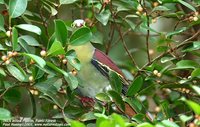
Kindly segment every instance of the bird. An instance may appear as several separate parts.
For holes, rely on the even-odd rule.
[[[125,76],[121,70],[111,59],[110,57],[103,52],[96,48],[89,42],[87,43],[82,44],[84,45],[72,46],[68,46],[69,51],[71,49],[75,50],[77,57],[81,64],[81,69],[77,72],[77,76],[80,82],[80,84],[78,88],[82,95],[83,95],[90,98],[95,98],[95,97],[98,93],[105,92],[112,89],[110,84],[109,77],[110,79],[109,74],[111,71],[117,74],[120,78],[123,85],[122,94],[126,95],[125,94],[127,91],[129,83],[126,79]],[[138,113],[129,105],[125,103],[125,113],[129,116],[131,117]],[[72,26],[77,27],[82,27],[86,26],[84,21],[79,19],[74,21]]]

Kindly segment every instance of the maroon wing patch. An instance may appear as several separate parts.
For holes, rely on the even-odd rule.
[[[97,49],[95,49],[94,55],[94,59],[95,59],[104,65],[108,66],[108,67],[119,74],[124,77],[124,74],[122,72],[112,60],[105,54],[101,51]]]

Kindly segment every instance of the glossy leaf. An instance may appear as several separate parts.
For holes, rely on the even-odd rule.
[[[182,52],[190,52],[195,50],[199,50],[200,48],[200,41],[194,41],[192,46],[190,46],[184,49]]]
[[[29,1],[26,0],[10,0],[9,3],[9,14],[11,18],[15,18],[21,16],[25,11],[27,6],[27,2]]]
[[[175,35],[179,34],[187,30],[187,27],[182,27],[172,32],[168,32],[166,36],[167,38],[172,36]]]
[[[179,127],[176,123],[168,120],[163,120],[162,122],[161,120],[161,123],[159,123],[155,126],[158,127],[162,126],[167,127]]]
[[[37,89],[43,93],[48,93],[49,92],[53,94],[55,94],[59,91],[61,86],[62,86],[62,79],[55,77],[51,77],[53,78],[49,78],[49,79],[42,82],[37,83],[34,85]]]
[[[177,58],[174,57],[162,57],[161,59],[161,63],[165,63],[173,60]]]
[[[199,95],[200,95],[200,87],[195,85],[190,85],[195,92]]]
[[[29,57],[37,63],[40,67],[44,68],[44,67],[46,64],[45,60],[42,58],[36,55],[32,54],[22,53],[22,55],[27,56]]]
[[[169,11],[170,9],[165,6],[159,6],[155,7],[152,11],[152,12],[155,11]]]
[[[21,25],[16,25],[16,27],[27,31],[32,32],[36,34],[41,35],[41,29],[37,26],[29,24],[19,24]]]
[[[48,55],[54,56],[58,55],[65,54],[64,48],[63,48],[61,43],[58,41],[54,41],[49,50],[48,51]]]
[[[134,96],[141,88],[143,84],[143,78],[140,76],[138,76],[133,82],[129,88],[126,95],[129,96]]]
[[[111,15],[110,10],[106,9],[104,10],[100,13],[95,15],[96,19],[104,25],[104,26],[107,25],[108,22]]]
[[[135,30],[136,24],[135,26],[134,22],[130,21],[132,20],[126,19],[125,20],[129,26],[130,26],[132,30]]]
[[[14,27],[13,26],[12,33],[12,42],[13,50],[17,50],[18,46],[18,32],[16,28]]]
[[[112,89],[119,93],[123,92],[122,91],[122,83],[120,78],[115,72],[111,71],[109,74],[109,77],[111,78],[109,78]]]
[[[10,111],[4,108],[0,108],[0,120],[11,120],[12,118]]]
[[[81,64],[77,57],[75,50],[70,50],[66,53],[66,57],[70,64],[71,65],[76,69],[79,70],[81,69]]]
[[[190,116],[187,116],[183,114],[181,115],[180,116],[180,120],[185,123],[186,122],[192,119],[194,117]]]
[[[22,96],[19,90],[17,89],[11,89],[7,91],[3,97],[3,99],[9,103],[14,104],[15,104],[15,105],[20,103],[22,99]]]
[[[108,91],[108,93],[109,95],[116,104],[118,106],[119,106],[120,109],[124,111],[125,109],[125,104],[120,94],[115,91],[112,90]]]
[[[196,68],[192,71],[191,76],[194,77],[200,77],[200,68]]]
[[[6,76],[6,74],[3,68],[0,68],[0,76],[3,75],[1,76]]]
[[[86,127],[83,123],[76,121],[72,121],[71,123],[71,127]]]
[[[4,26],[4,18],[0,13],[0,31],[6,32]]]
[[[114,122],[115,120],[115,126],[124,127],[126,127],[125,120],[119,115],[115,113],[114,112],[111,116],[113,120]]]
[[[192,5],[182,0],[177,0],[178,2],[190,9],[195,12],[196,10]]]
[[[98,93],[95,98],[101,101],[105,102],[109,102],[110,101],[110,97],[105,93]]]
[[[49,62],[45,63],[47,64],[47,66],[59,73],[64,75],[64,76],[68,77],[68,73],[65,71],[59,68],[53,64]]]
[[[89,42],[92,37],[92,34],[89,28],[85,27],[83,27],[79,29],[74,32],[70,38],[70,44],[75,46],[82,45],[86,43],[90,43]]]
[[[34,38],[32,36],[28,35],[22,35],[24,36],[20,36],[19,39],[19,40],[22,39],[30,46],[40,46],[39,42]]]
[[[10,74],[18,80],[22,82],[24,82],[26,78],[24,74],[16,67],[12,65],[7,65],[7,68]]]
[[[31,46],[30,47],[24,39],[19,39],[18,37],[18,41],[21,46],[25,51],[26,52],[31,54],[35,54],[35,48]]]
[[[67,81],[69,86],[71,90],[73,90],[77,88],[79,83],[76,77],[70,73],[69,72],[68,76],[66,76],[64,77],[66,81]]]
[[[136,126],[137,127],[154,127],[152,124],[145,122],[143,123],[142,123]]]
[[[182,60],[176,63],[176,69],[194,69],[200,67],[199,64],[194,61],[190,60]]]
[[[71,4],[76,2],[77,1],[79,0],[59,0],[59,1],[61,5],[64,4]]]
[[[54,21],[55,25],[55,35],[57,40],[62,43],[63,46],[65,46],[67,41],[68,32],[65,24],[62,20],[56,20]]]
[[[172,116],[172,114],[169,106],[169,102],[167,101],[163,101],[161,104],[162,111],[164,112],[165,116],[165,118],[171,118]]]
[[[143,110],[142,104],[141,103],[138,99],[134,98],[126,98],[125,101],[127,103],[137,112],[135,113],[141,113]]]
[[[4,4],[4,0],[0,0],[0,4]]]

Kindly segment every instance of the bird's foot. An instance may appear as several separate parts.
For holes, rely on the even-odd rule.
[[[96,101],[92,98],[88,97],[81,97],[81,99],[80,100],[83,105],[83,106],[88,107],[93,107],[95,102]]]

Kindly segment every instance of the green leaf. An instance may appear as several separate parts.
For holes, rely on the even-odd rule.
[[[18,38],[20,39],[18,40],[22,39],[30,46],[40,46],[39,42],[34,38],[32,36],[28,35],[24,35]]]
[[[200,41],[194,41],[192,46],[190,46],[183,50],[182,52],[190,52],[195,50],[199,50],[200,48]]]
[[[177,65],[176,69],[194,69],[199,67],[199,64],[191,60],[182,60],[176,63],[176,67]]]
[[[116,104],[118,107],[119,105],[119,108],[123,111],[125,111],[125,104],[120,94],[115,91],[112,90],[108,91],[108,93],[109,95]]]
[[[128,19],[125,19],[125,20],[129,26],[130,26],[132,30],[135,30],[136,25],[135,24],[135,23]]]
[[[168,47],[166,46],[158,46],[156,50],[159,52],[164,52],[168,50]]]
[[[0,0],[0,4],[4,4],[4,0]]]
[[[162,57],[161,59],[161,63],[165,63],[173,60],[177,58],[173,57],[169,57],[165,56],[167,57]]]
[[[107,25],[108,22],[111,15],[110,10],[108,9],[106,9],[100,12],[100,13],[95,15],[96,19],[104,25],[104,26]]]
[[[96,115],[95,117],[94,112],[91,111],[91,112],[86,113],[82,115],[79,119],[81,121],[87,121],[92,120],[96,120]]]
[[[4,18],[0,13],[0,31],[6,32],[4,26]]]
[[[154,127],[152,124],[145,122],[143,123],[142,123],[136,126],[137,127]]]
[[[64,4],[71,4],[76,2],[77,1],[79,0],[59,0],[59,2],[61,5]]]
[[[31,46],[28,45],[26,41],[22,39],[18,39],[18,41],[21,46],[26,52],[31,54],[35,54],[35,48]]]
[[[93,43],[95,43],[103,45],[103,34],[101,32],[97,31],[94,33],[93,34],[93,35],[90,41]]]
[[[170,9],[165,6],[159,6],[155,7],[152,11],[152,12],[157,11],[169,11]]]
[[[46,64],[45,60],[38,56],[33,54],[22,53],[22,55],[27,56],[34,60],[40,67],[44,68]]]
[[[70,50],[66,53],[66,57],[68,61],[70,64],[71,65],[76,69],[79,70],[81,69],[81,64],[77,57],[75,50]]]
[[[115,73],[116,72],[110,71],[109,76],[109,78],[112,89],[119,93],[123,92],[122,91],[122,83],[120,77]]]
[[[15,104],[15,105],[20,103],[22,99],[22,97],[20,91],[17,89],[11,89],[9,90],[4,94],[3,99],[9,103],[11,104]]]
[[[172,32],[168,32],[166,35],[167,38],[171,37],[171,36],[179,34],[187,30],[187,27],[182,27]]]
[[[3,44],[0,44],[0,50],[7,50],[7,48],[5,48],[1,45]]]
[[[110,102],[110,97],[105,93],[98,93],[95,98],[103,102]]]
[[[68,32],[65,24],[62,20],[56,20],[54,21],[55,23],[55,35],[57,40],[62,43],[63,46],[65,46],[67,41]]]
[[[71,127],[86,127],[83,123],[76,121],[71,121]]]
[[[48,3],[44,1],[43,0],[44,5],[44,9],[46,9],[50,14],[51,12],[51,16],[55,16],[58,12],[53,6]]]
[[[26,78],[24,74],[16,67],[12,65],[7,65],[7,68],[10,74],[17,79],[22,82],[24,82]]]
[[[126,127],[126,125],[125,120],[122,118],[123,117],[115,113],[114,112],[111,116],[113,119],[115,123],[115,126],[122,127]]]
[[[129,96],[134,96],[141,88],[143,84],[143,78],[140,76],[138,76],[133,82],[129,88],[126,95]]]
[[[164,120],[162,121],[155,126],[157,127],[179,127],[176,123],[168,120]]]
[[[16,25],[16,27],[27,31],[32,32],[36,34],[41,35],[41,29],[38,27],[34,25],[28,24],[19,24],[21,25]]]
[[[171,110],[170,110],[169,106],[169,102],[167,101],[163,101],[161,104],[162,111],[164,112],[166,118],[171,118],[172,116]]]
[[[51,77],[53,78],[48,78],[48,79],[42,82],[37,83],[34,85],[37,89],[43,93],[48,93],[49,92],[53,94],[57,94],[57,93],[60,89],[60,88],[62,85],[62,79],[61,79],[57,77]]]
[[[81,27],[83,28],[80,28],[74,32],[70,38],[70,44],[75,46],[82,45],[86,43],[89,43],[90,39],[91,41],[92,35],[92,34],[89,28],[85,27]]]
[[[147,111],[143,112],[143,107],[141,102],[136,98],[126,98],[125,101],[127,103],[137,112],[135,113],[142,113],[140,112],[144,113]]]
[[[178,2],[190,9],[195,12],[196,10],[192,5],[182,0],[177,0]]]
[[[199,86],[191,85],[190,85],[195,92],[199,95],[200,95],[200,87]]]
[[[194,77],[200,77],[200,68],[196,68],[192,71],[191,76]]]
[[[6,76],[6,74],[3,68],[0,68],[0,76],[3,75],[1,76]]]
[[[0,108],[0,120],[11,120],[12,118],[10,111],[4,108]]]
[[[64,48],[63,48],[61,43],[58,41],[54,41],[49,50],[48,51],[48,55],[54,56],[58,55],[65,54]]]
[[[59,68],[53,64],[49,62],[45,63],[47,64],[47,66],[59,73],[63,74],[64,76],[68,77],[68,73],[65,71]]]
[[[9,3],[9,14],[11,18],[15,18],[20,16],[25,12],[27,5],[27,0],[10,0]]]
[[[78,83],[79,83],[76,77],[70,73],[69,72],[68,76],[66,76],[64,77],[66,81],[67,81],[70,88],[72,90],[76,89],[78,87]]]
[[[192,119],[194,117],[192,116],[187,116],[183,114],[182,114],[179,116],[181,121],[185,123],[186,122]]]
[[[14,27],[13,26],[12,33],[12,42],[13,50],[16,50],[18,47],[18,32],[16,28]]]

